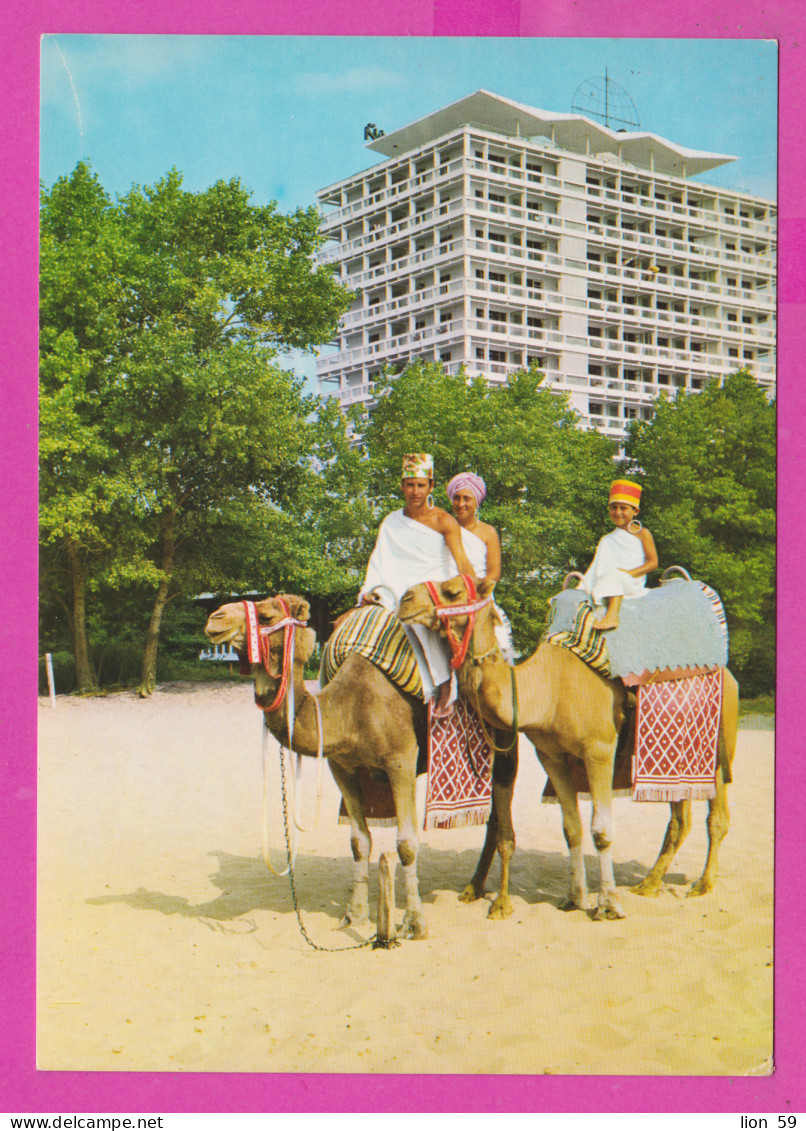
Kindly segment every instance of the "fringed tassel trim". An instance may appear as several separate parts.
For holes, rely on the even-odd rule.
[[[397,822],[396,817],[381,818],[371,817],[366,819],[368,827],[391,827],[396,826]],[[350,825],[350,820],[348,816],[344,815],[340,815],[338,821],[339,825]]]
[[[712,800],[716,795],[716,784],[705,784],[689,786],[638,785],[633,789],[632,800],[640,802],[669,802],[687,800]]]
[[[482,825],[486,824],[490,816],[491,808],[489,804],[481,807],[465,809],[453,813],[435,812],[426,813],[424,825],[424,831],[439,829],[454,829]]]

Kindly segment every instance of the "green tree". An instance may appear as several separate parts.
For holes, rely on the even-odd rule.
[[[287,508],[312,474],[314,399],[303,396],[301,383],[277,364],[278,350],[309,349],[332,338],[336,322],[352,297],[314,257],[322,241],[314,208],[283,216],[273,204],[255,207],[239,181],[221,182],[200,193],[186,192],[176,170],[149,189],[134,188],[114,205],[83,163],[67,178],[61,178],[42,198],[42,395],[52,400],[43,441],[52,464],[49,482],[51,510],[75,509],[82,518],[84,562],[90,552],[112,548],[111,560],[104,562],[106,582],[150,587],[154,597],[144,651],[141,692],[153,687],[160,625],[166,604],[195,575],[202,534],[212,526],[230,530],[241,521],[252,531],[260,507],[272,514]],[[77,459],[76,475],[65,475],[67,438],[80,430],[87,460]],[[51,523],[51,538],[65,536]],[[94,486],[99,473],[106,486]]]
[[[725,605],[730,633],[731,665],[749,691],[770,691],[774,682],[775,542],[775,409],[748,370],[742,369],[721,381],[714,380],[701,393],[680,393],[672,400],[658,399],[652,420],[633,423],[626,448],[627,468],[644,483],[643,509],[658,546],[661,568],[677,563],[718,591]]]
[[[607,487],[613,476],[614,443],[595,432],[581,430],[565,399],[542,387],[542,375],[535,369],[519,370],[498,386],[479,379],[469,380],[464,372],[448,375],[441,364],[416,362],[397,376],[387,375],[375,384],[376,403],[366,423],[362,438],[371,467],[371,494],[374,500],[376,524],[386,513],[402,505],[399,489],[401,458],[406,451],[430,451],[435,459],[436,503],[450,507],[443,487],[458,471],[473,470],[484,478],[488,489],[481,516],[498,530],[502,545],[502,578],[496,592],[512,621],[517,648],[527,652],[536,645],[544,624],[547,599],[558,590],[567,572],[586,568],[606,518]]]
[[[104,427],[103,410],[98,397],[105,371],[115,359],[119,335],[118,310],[124,294],[121,280],[127,253],[126,242],[110,199],[86,166],[79,165],[70,179],[61,179],[49,193],[42,193],[40,268],[40,532],[44,579],[53,581],[52,592],[64,606],[70,624],[79,689],[90,690],[96,686],[87,633],[87,588],[96,565],[110,549],[108,527],[111,513],[126,497],[127,487],[116,464],[115,452]],[[65,573],[69,582],[65,588],[58,581]]]

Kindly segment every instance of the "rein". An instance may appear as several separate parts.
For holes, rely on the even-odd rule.
[[[307,627],[307,622],[292,617],[287,605],[280,597],[275,597],[285,615],[280,620],[269,626],[260,626],[255,602],[243,601],[247,627],[246,637],[247,649],[246,659],[249,664],[262,664],[269,675],[280,680],[275,700],[268,706],[261,708],[265,715],[278,710],[288,694],[288,752],[292,753],[294,723],[296,714],[294,704],[293,666],[297,628]],[[316,812],[314,828],[318,826],[321,810],[321,802],[323,787],[323,729],[319,701],[313,696],[316,711],[318,738],[317,763],[317,791]],[[285,631],[281,669],[278,678],[272,673],[270,663],[270,638],[276,631]],[[271,871],[278,875],[286,875],[288,870],[278,873],[271,864],[265,844],[266,828],[266,789],[265,751],[266,727],[264,729],[264,859]],[[311,827],[301,824],[297,791],[293,790],[294,826],[301,832],[311,831]],[[302,759],[298,754],[296,777],[299,781]],[[280,753],[281,761],[284,768],[284,749],[281,743]],[[289,868],[294,863],[289,855]]]
[[[475,624],[476,614],[490,603],[491,596],[478,600],[475,585],[470,575],[461,575],[468,592],[469,602],[461,605],[443,606],[436,583],[427,580],[425,584],[433,603],[436,616],[445,623],[446,634],[452,655],[451,667],[455,670],[461,667],[467,655]],[[450,623],[453,617],[467,614],[468,620],[461,642],[457,637]]]
[[[491,602],[491,596],[478,600],[474,583],[470,575],[462,575],[468,592],[469,602],[461,605],[446,606],[442,604],[437,584],[427,580],[425,584],[434,605],[435,615],[446,624],[446,633],[452,654],[451,665],[455,670],[461,667],[470,651],[472,663],[478,663],[497,649],[497,646],[481,656],[475,656],[472,636],[477,613]],[[481,711],[478,690],[475,691],[476,702],[475,706],[486,740],[493,750],[501,753],[510,751],[517,744],[519,716],[517,689],[514,667],[511,671],[513,713],[513,739],[508,746],[498,747],[487,731]],[[451,628],[450,618],[461,615],[468,615],[468,624],[460,642]]]
[[[300,931],[306,942],[316,951],[336,953],[340,950],[362,949],[374,944],[372,939],[348,947],[334,948],[320,946],[311,939],[303,923],[295,885],[294,868],[297,852],[297,831],[308,832],[312,828],[301,825],[298,809],[298,796],[292,777],[290,789],[286,777],[286,749],[280,744],[280,770],[284,834],[286,853],[286,868],[281,871],[275,869],[270,859],[267,822],[267,742],[268,728],[264,722],[262,751],[263,769],[263,810],[262,830],[264,863],[276,877],[288,876],[295,911]],[[275,678],[270,667],[269,637],[276,631],[289,629],[284,638],[282,667],[278,692],[273,703],[263,710],[265,715],[279,709],[289,688],[288,730],[289,734],[288,754],[292,753],[294,713],[293,677],[289,680],[293,667],[296,628],[307,627],[307,622],[292,617],[284,600],[276,597],[285,615],[281,620],[270,626],[260,626],[254,602],[243,601],[247,626],[247,659],[249,664],[262,663],[269,675]],[[318,699],[313,695],[316,713],[318,738],[317,761],[318,768],[315,828],[319,823],[323,785],[324,745],[321,709]],[[289,793],[293,794],[290,807],[293,811],[293,825],[289,818]],[[297,755],[297,780],[299,775],[302,759]]]
[[[511,687],[513,714],[512,732],[513,736],[512,741],[506,746],[498,747],[490,734],[488,733],[481,709],[478,687],[475,687],[475,707],[485,739],[495,753],[507,753],[517,746],[519,735],[519,704],[515,671],[514,667],[510,667]],[[480,664],[483,659],[490,654],[489,652],[480,656],[475,656],[471,650],[471,663]]]

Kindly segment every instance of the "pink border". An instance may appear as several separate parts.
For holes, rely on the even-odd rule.
[[[544,0],[386,0],[308,0],[307,4],[266,5],[265,0],[231,0],[227,6],[175,0],[42,0],[15,4],[3,14],[2,122],[2,321],[3,443],[0,448],[6,503],[0,516],[7,596],[30,612],[36,607],[36,257],[38,56],[40,34],[53,31],[235,34],[319,34],[747,38],[777,39],[780,44],[780,151],[786,156],[780,168],[780,432],[780,685],[778,711],[776,922],[776,1073],[770,1078],[478,1077],[424,1077],[413,1087],[409,1077],[181,1074],[39,1073],[34,1069],[34,815],[37,640],[35,618],[29,615],[23,636],[2,626],[4,703],[16,705],[4,722],[0,751],[5,771],[0,820],[6,845],[5,870],[3,1054],[0,1066],[0,1105],[5,1112],[307,1112],[324,1111],[699,1112],[804,1113],[803,980],[799,925],[804,896],[794,855],[804,844],[802,743],[794,708],[795,641],[783,628],[796,620],[806,511],[798,484],[803,454],[796,421],[806,419],[806,389],[797,384],[798,363],[806,349],[806,227],[802,109],[806,95],[803,48],[798,45],[806,30],[799,0],[769,0],[765,6],[746,0],[643,0],[599,0],[595,5]]]

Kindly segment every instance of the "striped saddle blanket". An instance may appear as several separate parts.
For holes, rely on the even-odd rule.
[[[492,751],[480,720],[468,705],[459,699],[450,720],[439,720],[429,711],[428,765],[425,828],[453,828],[487,822],[491,807],[492,781]],[[357,652],[380,669],[404,691],[423,699],[423,686],[414,654],[399,620],[381,606],[367,606],[355,610],[332,635],[324,647],[320,671],[321,687],[330,682],[350,654]],[[359,776],[366,817],[372,826],[395,823],[395,809],[391,789],[385,775],[374,776],[367,770],[360,770]],[[340,823],[348,823],[346,809],[342,799],[339,817]]]
[[[330,682],[350,654],[356,652],[382,670],[401,690],[422,699],[423,687],[415,656],[400,622],[394,615],[380,606],[373,605],[356,609],[339,627],[325,644],[320,669],[320,683],[322,687]]]
[[[567,648],[606,679],[611,677],[610,662],[606,634],[593,628],[597,615],[587,602],[583,601],[578,606],[573,624],[570,629],[555,632],[548,637],[548,643]]]

